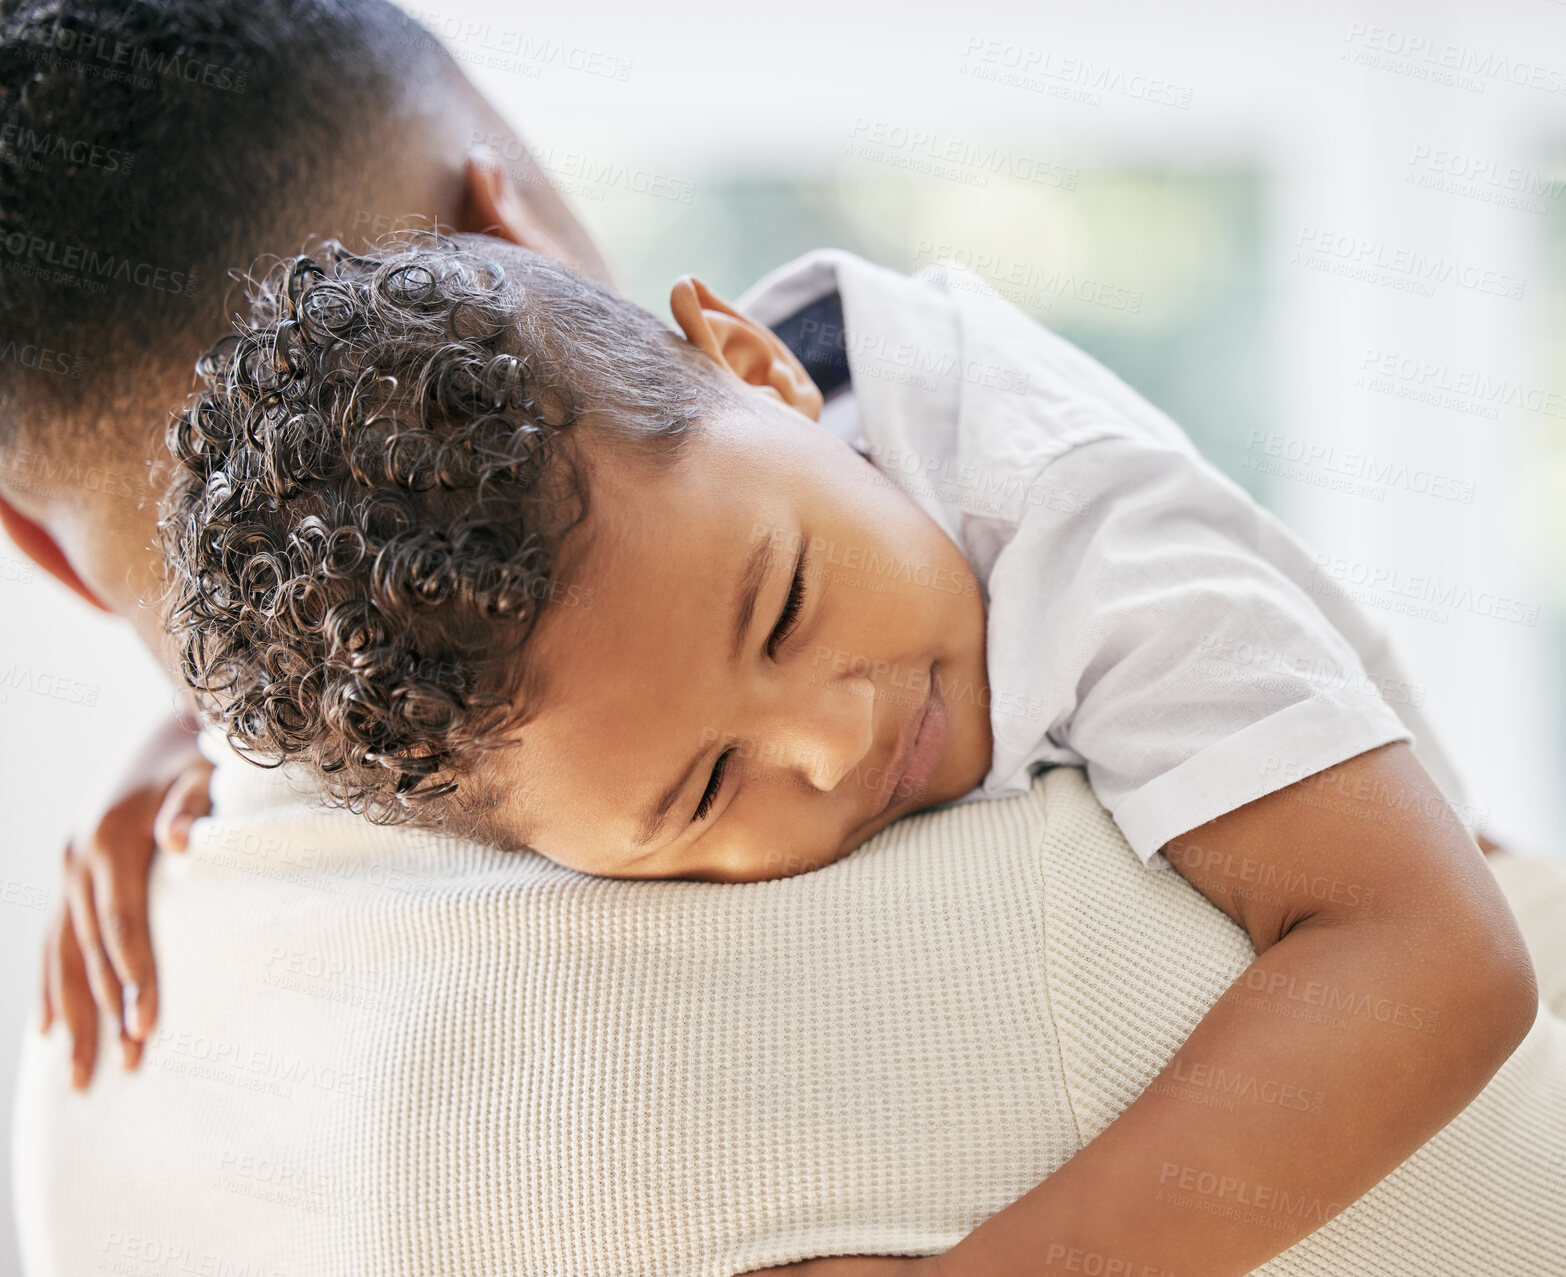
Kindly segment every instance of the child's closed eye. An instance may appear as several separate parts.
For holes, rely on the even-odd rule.
[[[803,545],[796,563],[788,594],[778,618],[765,643],[768,656],[773,657],[795,628],[802,613],[805,600],[805,555]],[[705,820],[721,790],[729,758],[734,751],[730,748],[721,754],[715,763],[708,782],[694,813],[693,822]]]
[[[768,655],[774,657],[797,623],[803,608],[805,596],[805,557],[802,549],[795,566],[789,592],[777,622],[768,638],[766,646]]]
[[[710,778],[696,809],[693,821],[699,821],[705,819],[720,791],[729,758],[734,751],[732,747],[723,752],[715,762]]]

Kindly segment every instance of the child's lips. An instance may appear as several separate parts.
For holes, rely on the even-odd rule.
[[[911,755],[899,780],[897,788],[898,796],[903,799],[922,797],[929,779],[944,753],[950,730],[949,715],[944,701],[932,684],[932,689],[923,711]]]
[[[924,702],[913,711],[900,736],[899,749],[894,763],[883,775],[885,798],[874,814],[880,815],[898,800],[920,795],[944,751],[949,733],[949,714],[932,677],[929,683],[930,690]]]

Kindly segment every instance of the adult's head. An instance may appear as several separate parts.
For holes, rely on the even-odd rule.
[[[604,280],[609,271],[596,249],[507,126],[433,37],[386,0],[0,0],[0,521],[25,552],[88,600],[131,619],[149,646],[162,647],[157,609],[156,476],[165,421],[192,388],[192,364],[241,299],[229,272],[279,244],[295,247],[311,236],[336,237],[352,247],[416,216],[461,230],[489,229]]]

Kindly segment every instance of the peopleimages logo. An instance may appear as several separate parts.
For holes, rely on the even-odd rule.
[[[0,147],[5,151],[3,159],[41,171],[44,160],[56,164],[99,169],[109,174],[130,172],[135,153],[28,127],[12,120],[0,125]]]
[[[554,186],[574,196],[601,201],[611,189],[688,205],[693,202],[696,188],[693,181],[654,170],[631,166],[616,158],[597,156],[575,150],[556,151],[553,147],[525,142],[501,131],[474,128],[470,134],[470,145],[486,147],[503,163],[507,175],[523,185]]]
[[[18,666],[13,663],[0,670],[0,704],[8,703],[12,690],[66,703],[91,707],[96,705],[101,691],[100,685],[81,681],[61,674],[44,671],[39,673],[26,666]]]
[[[873,546],[838,543],[835,539],[784,533],[776,538],[783,552],[794,555],[804,550],[806,575],[817,574],[830,569],[841,569],[882,585],[893,582],[933,589],[940,592],[972,596],[976,591],[975,579],[967,572],[883,553]],[[772,536],[774,530],[763,524],[754,524],[751,535],[753,540]]]
[[[1421,145],[1414,146],[1405,181],[1424,189],[1471,199],[1485,203],[1535,214],[1547,214],[1566,186],[1566,182],[1521,165],[1505,163],[1446,148]]]
[[[486,22],[465,21],[453,15],[435,9],[408,9],[406,14],[425,29],[408,33],[403,39],[404,44],[420,44],[431,40],[432,32],[447,44],[449,53],[460,58],[465,46],[500,59],[486,64],[505,70],[520,70],[531,78],[538,78],[539,69],[545,66],[620,81],[628,80],[633,68],[632,59],[600,49],[577,45],[511,28],[497,28]],[[520,63],[508,64],[508,58],[520,59]]]
[[[36,570],[32,563],[6,555],[0,555],[0,582],[13,582],[23,585],[29,585],[34,581]]]
[[[152,88],[152,77],[169,78],[242,95],[247,85],[247,74],[228,65],[191,56],[188,52],[156,51],[147,47],[116,38],[113,34],[67,26],[58,21],[53,26],[36,31],[30,41],[35,47],[31,55],[35,60],[62,61],[76,64],[99,78],[127,80],[139,88]]]
[[[1557,67],[1396,28],[1353,21],[1349,26],[1344,57],[1361,64],[1482,93],[1489,83],[1498,81],[1551,94],[1566,94],[1566,72]]]
[[[1433,297],[1435,285],[1446,285],[1520,301],[1526,290],[1526,280],[1445,254],[1432,254],[1404,246],[1391,245],[1381,240],[1307,225],[1301,228],[1296,238],[1293,264]]]
[[[1496,420],[1502,406],[1566,419],[1566,391],[1526,385],[1505,377],[1495,377],[1476,370],[1455,367],[1446,362],[1399,352],[1367,348],[1361,358],[1356,386]]]
[[[1072,270],[1019,261],[998,253],[970,250],[953,244],[920,239],[913,260],[966,273],[1013,304],[1038,309],[1050,309],[1055,298],[1066,298],[1112,310],[1140,313],[1143,303],[1142,291]],[[945,287],[976,291],[971,284],[965,288],[960,276],[946,275]]]
[[[1187,109],[1191,104],[1193,88],[1109,64],[1094,63],[1093,59],[1003,39],[970,36],[958,72],[975,78],[1094,106],[1101,105],[1106,94],[1144,103]]]
[[[1191,1205],[1189,1198],[1200,1198],[1230,1207],[1233,1212],[1210,1212],[1226,1218],[1244,1219],[1250,1222],[1272,1226],[1286,1222],[1315,1228],[1328,1222],[1344,1209],[1344,1205],[1277,1187],[1253,1182],[1202,1168],[1164,1163],[1159,1179],[1160,1190],[1155,1199],[1177,1205]],[[1188,1197],[1184,1199],[1175,1195],[1176,1191]]]
[[[1287,468],[1262,464],[1268,458],[1289,463],[1306,471],[1315,469],[1359,483],[1364,494],[1383,499],[1386,488],[1399,488],[1412,493],[1465,504],[1473,504],[1476,488],[1474,481],[1461,479],[1393,458],[1358,450],[1343,450],[1317,440],[1304,439],[1273,432],[1254,430],[1249,433],[1246,456],[1240,463],[1243,468],[1297,478]]]
[[[1313,579],[1306,587],[1311,592],[1337,593],[1364,603],[1382,597],[1432,608],[1435,614],[1430,619],[1446,620],[1453,610],[1527,626],[1537,626],[1541,605],[1510,597],[1495,591],[1426,574],[1405,572],[1400,568],[1317,551],[1312,564]]]
[[[66,490],[85,491],[141,502],[152,498],[145,474],[130,474],[82,464],[81,460],[56,458],[42,452],[17,449],[0,457],[0,471],[8,485],[20,490],[42,494],[53,494]]]
[[[68,352],[61,351],[29,341],[23,341],[0,335],[0,363],[13,363],[32,370],[58,376],[80,379],[84,365],[82,360]]]
[[[1229,1068],[1222,1064],[1188,1062],[1183,1056],[1177,1056],[1167,1075],[1171,1081],[1213,1092],[1229,1100],[1242,1099],[1304,1113],[1322,1114],[1325,1104],[1325,1094],[1289,1081],[1266,1078]]]
[[[14,273],[46,274],[52,271],[56,280],[82,283],[97,292],[105,292],[108,280],[178,295],[195,296],[197,283],[196,273],[188,270],[174,270],[151,263],[97,251],[82,245],[66,243],[23,231],[15,231],[0,239],[0,246],[13,259],[6,268]]]
[[[897,341],[883,334],[857,333],[839,325],[806,319],[801,325],[801,339],[814,339],[814,344],[831,346],[851,356],[855,375],[887,380],[890,373],[901,373],[916,379],[928,389],[933,389],[942,380],[955,377],[966,383],[1010,393],[1026,393],[1029,386],[1029,372],[976,358],[963,358],[960,354],[944,349],[933,349],[916,342]]]
[[[42,889],[17,880],[5,879],[0,884],[0,904],[36,911],[42,911],[47,908],[51,892],[47,889]]]
[[[1076,190],[1079,177],[1078,169],[1005,147],[946,134],[937,129],[918,128],[862,116],[855,118],[846,152],[856,157],[977,186],[987,186],[991,174],[1067,190]]]

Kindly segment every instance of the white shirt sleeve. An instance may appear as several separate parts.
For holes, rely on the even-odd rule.
[[[1191,453],[1148,440],[1114,437],[1079,446],[1044,467],[1038,482],[1071,498],[1030,508],[995,561],[989,577],[989,654],[995,751],[990,778],[1002,790],[1042,763],[1084,764],[1093,788],[1145,863],[1171,839],[1235,808],[1385,743],[1412,738],[1366,673],[1354,648],[1313,601],[1310,582],[1266,558],[1262,512],[1247,495]],[[1002,712],[1016,706],[1042,707],[1042,712]]]

